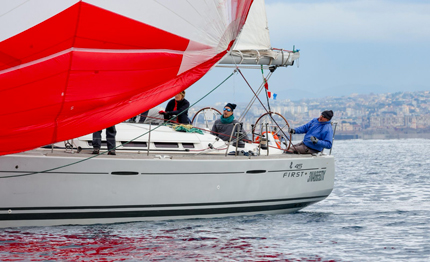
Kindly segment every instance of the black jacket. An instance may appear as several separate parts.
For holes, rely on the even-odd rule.
[[[182,124],[189,124],[190,122],[188,118],[188,107],[190,106],[189,102],[185,99],[182,100],[177,102],[177,110],[174,111],[175,103],[175,99],[171,99],[168,103],[166,107],[166,118],[169,119],[173,116],[177,115],[183,111],[187,110],[177,117],[177,121]]]

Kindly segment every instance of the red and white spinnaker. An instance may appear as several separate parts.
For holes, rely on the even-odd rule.
[[[0,2],[0,155],[19,152],[84,135],[118,123],[157,105],[190,86],[204,75],[229,51],[245,22],[253,0],[84,0],[16,0]]]

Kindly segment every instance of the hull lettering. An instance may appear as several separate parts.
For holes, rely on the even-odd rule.
[[[323,170],[319,171],[313,171],[309,172],[309,177],[307,181],[308,182],[315,182],[322,181],[324,180],[324,176],[326,172],[326,170]]]

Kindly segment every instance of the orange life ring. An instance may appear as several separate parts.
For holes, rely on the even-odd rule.
[[[281,150],[281,142],[279,138],[275,132],[273,131],[270,133],[272,134],[276,144],[279,150],[280,148]],[[259,143],[260,140],[258,135],[255,140],[256,143]],[[263,135],[267,132],[263,132],[262,135]]]

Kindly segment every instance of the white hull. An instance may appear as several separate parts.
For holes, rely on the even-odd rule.
[[[284,155],[245,157],[214,155],[174,155],[170,158],[157,157],[153,155],[120,153],[116,156],[102,156],[70,166],[44,173],[23,176],[19,175],[46,170],[85,159],[89,154],[51,153],[47,150],[35,150],[24,153],[0,157],[0,227],[37,226],[72,224],[88,224],[170,219],[201,218],[261,214],[272,214],[293,212],[327,197],[333,189],[334,179],[334,158],[330,156],[312,156]]]

